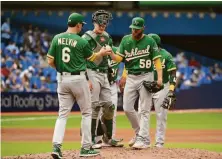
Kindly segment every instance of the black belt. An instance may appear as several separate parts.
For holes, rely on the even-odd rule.
[[[140,75],[148,73],[149,72],[128,72],[128,74],[135,75]]]
[[[80,75],[80,72],[70,72],[72,73],[66,72],[61,72],[60,71],[61,75],[65,75],[69,74],[74,75]]]
[[[101,69],[91,69],[94,71],[103,73],[107,73],[108,71],[109,70]]]

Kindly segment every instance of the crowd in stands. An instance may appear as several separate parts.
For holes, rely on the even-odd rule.
[[[56,91],[56,71],[48,66],[46,59],[46,55],[49,48],[51,39],[51,35],[46,30],[42,31],[37,27],[34,28],[31,24],[27,28],[23,27],[19,30],[11,30],[10,23],[9,19],[6,19],[1,28],[2,35],[1,40],[1,92],[41,92]]]
[[[46,59],[46,55],[49,48],[52,37],[47,30],[41,30],[37,27],[30,25],[26,27],[22,26],[22,28],[18,30],[12,30],[10,27],[10,19],[5,19],[1,27],[1,70],[1,92],[55,92],[57,87],[56,78],[56,71],[48,66]],[[177,90],[183,89],[187,89],[198,86],[202,84],[209,84],[215,81],[222,81],[222,69],[220,64],[215,62],[214,66],[209,67],[203,66],[193,57],[189,60],[186,58],[185,53],[181,52],[174,58],[178,68],[177,75]]]
[[[201,65],[201,63],[194,58],[196,57],[191,57],[190,60],[187,59],[185,53],[183,52],[181,52],[177,54],[175,58],[174,58],[177,65],[177,90],[182,89],[188,89],[190,88],[199,86],[203,84],[210,84],[215,81],[222,81],[222,67],[218,64],[220,63],[214,63],[214,65],[212,66],[208,66],[208,67]]]

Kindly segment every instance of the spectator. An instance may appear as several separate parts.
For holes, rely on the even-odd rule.
[[[40,68],[45,68],[49,66],[46,60],[46,55],[42,52],[41,51],[39,58],[38,59],[40,63],[39,66],[40,64]]]
[[[194,56],[192,56],[190,61],[189,62],[189,66],[194,67],[200,67],[200,63],[196,60]]]
[[[40,87],[39,92],[49,92],[50,91],[48,87],[46,82],[46,78],[42,76],[40,79],[41,79],[41,89]]]
[[[31,92],[30,83],[30,79],[27,74],[24,74],[22,77],[22,84],[24,87],[24,92]]]
[[[183,52],[181,53],[180,53],[178,57],[176,59],[178,67],[179,68],[186,68],[188,65],[188,61],[186,57]]]
[[[19,50],[18,47],[17,47],[15,42],[10,41],[8,46],[6,48],[9,52],[10,50],[11,55],[13,53],[17,55],[19,54]]]
[[[176,87],[177,88],[179,89],[184,81],[185,75],[184,77],[184,73],[177,72],[177,76]]]
[[[29,30],[27,34],[25,34],[24,41],[25,51],[27,49],[32,50],[35,46],[35,40],[34,39],[32,30]]]
[[[5,77],[5,78],[9,77],[10,73],[10,71],[6,66],[5,64],[2,64],[1,69],[1,75]]]
[[[198,70],[194,70],[193,75],[192,73],[191,78],[185,81],[184,80],[184,85],[192,87],[196,87],[197,86],[200,79],[200,72]]]
[[[216,74],[220,74],[221,72],[221,70],[218,63],[215,63],[214,65],[214,69],[216,73]]]
[[[16,70],[15,73],[11,73],[11,81],[10,86],[12,91],[14,92],[18,92],[23,91],[22,82],[20,78],[19,79],[20,70]]]
[[[8,45],[9,42],[11,37],[10,23],[10,19],[8,18],[5,20],[4,21],[1,27],[1,42],[5,44],[6,45]]]
[[[28,80],[31,78],[35,70],[34,69],[32,66],[29,66],[28,69],[24,70],[20,75],[21,80],[22,79],[27,78],[28,78]],[[26,79],[24,80],[28,81]],[[25,76],[27,77],[24,77]]]
[[[38,89],[36,84],[34,84],[36,83],[32,84],[31,91],[34,92],[39,92],[39,89]]]

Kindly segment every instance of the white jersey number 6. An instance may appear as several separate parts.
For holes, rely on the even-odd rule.
[[[152,64],[151,60],[141,59],[140,60],[140,68],[150,68]]]
[[[62,50],[62,61],[66,63],[68,63],[70,60],[70,54],[69,53],[71,52],[70,48],[66,47],[65,46]]]

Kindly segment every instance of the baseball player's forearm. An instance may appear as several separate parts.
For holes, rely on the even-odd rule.
[[[156,68],[158,79],[159,83],[160,81],[159,85],[161,83],[162,85],[162,67],[160,58],[158,58],[154,60],[154,63]]]
[[[102,47],[99,52],[94,53],[88,58],[86,59],[93,62],[95,62],[95,61],[100,59],[103,58],[103,56],[110,55],[112,50],[111,49],[111,48],[106,49],[105,47]]]
[[[121,62],[123,59],[124,58],[119,55],[113,53],[112,52],[110,56],[112,59],[113,60],[117,62]]]
[[[174,91],[176,83],[176,70],[173,70],[169,72],[169,76],[170,74],[169,78],[170,88],[168,88],[172,91]]]

